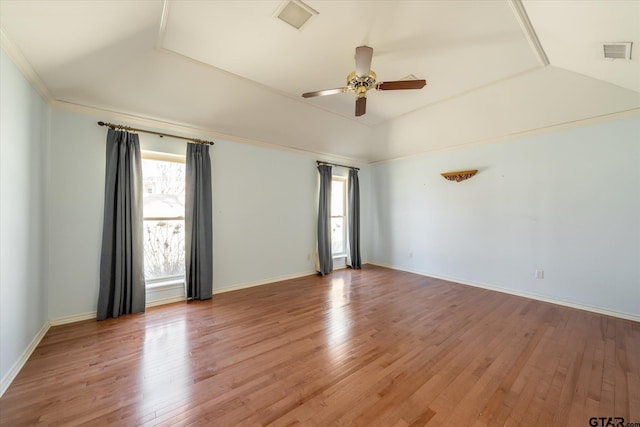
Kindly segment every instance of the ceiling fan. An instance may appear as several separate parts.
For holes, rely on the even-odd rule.
[[[376,82],[376,75],[371,68],[373,49],[367,46],[361,46],[356,48],[355,59],[356,66],[354,71],[347,76],[347,86],[339,88],[303,93],[302,97],[306,98],[352,92],[356,92],[355,116],[361,116],[365,114],[366,110],[366,92],[371,89],[382,90],[395,90],[418,89],[423,88],[426,84],[426,80],[405,80],[382,82]]]

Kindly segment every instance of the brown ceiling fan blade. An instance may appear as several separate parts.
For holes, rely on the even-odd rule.
[[[365,114],[366,112],[366,97],[361,97],[356,99],[355,110],[355,116],[361,116]]]
[[[426,84],[426,80],[402,80],[398,81],[380,82],[376,84],[376,90],[398,90],[415,89],[419,89],[423,88]]]
[[[342,87],[344,88],[339,88],[317,91],[304,93],[303,92],[302,97],[307,98],[321,96],[331,95],[335,94],[344,93],[348,91],[348,87]]]
[[[355,59],[356,67],[355,71],[357,76],[361,77],[365,77],[369,76],[371,66],[373,50],[371,47],[365,46],[361,46],[356,48]]]

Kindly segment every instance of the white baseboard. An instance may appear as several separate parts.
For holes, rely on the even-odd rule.
[[[314,271],[300,273],[289,275],[281,276],[260,281],[253,282],[216,289],[213,290],[213,295],[218,294],[254,287],[287,280],[310,276],[318,274],[318,272],[314,270]],[[334,265],[333,271],[338,270],[349,268],[346,264],[345,264]]]
[[[0,397],[2,397],[11,384],[23,367],[35,349],[47,332],[51,326],[48,320],[42,327],[41,329],[32,340],[16,362],[15,362],[11,368],[0,381]]]
[[[72,323],[96,318],[96,312],[85,313],[76,315],[68,316],[55,319],[49,321],[50,326],[57,326]]]
[[[90,312],[81,314],[63,317],[47,321],[20,357],[14,364],[10,370],[2,379],[0,383],[0,397],[3,395],[29,358],[32,353],[51,326],[57,326],[96,318],[96,312]],[[282,281],[318,274],[314,271],[276,277],[265,280],[247,283],[219,289],[214,289],[213,294],[218,294],[267,284]],[[185,301],[185,296],[176,296],[152,301],[146,304],[146,308],[183,301]],[[339,265],[335,269],[347,268],[344,265]]]
[[[183,296],[174,296],[176,297],[172,297],[155,300],[147,303],[145,307],[148,308],[167,304],[184,301],[187,299]]]
[[[267,284],[317,274],[314,270],[313,272],[300,273],[292,275],[282,276],[261,281],[252,282],[213,290],[213,294],[218,294]],[[57,326],[96,318],[96,311],[86,313],[58,318],[49,321],[49,326]],[[145,307],[148,308],[187,300],[183,295],[154,300],[146,303]],[[336,267],[336,269],[346,268],[345,266]]]
[[[58,318],[49,321],[50,326],[57,326],[92,319],[96,319],[97,314],[95,311],[86,313]],[[176,296],[178,297],[173,297],[155,300],[145,304],[145,308],[148,308],[157,306],[186,300],[185,299],[184,296]]]
[[[382,263],[368,261],[367,264],[378,266],[395,270],[407,272],[424,276],[456,283],[485,289],[513,295],[550,303],[573,308],[596,313],[638,322],[640,322],[640,316],[629,313],[617,311],[605,308],[558,299],[541,295],[480,283],[467,281],[452,277],[442,276],[427,273],[398,267]]]
[[[277,282],[281,281],[294,279],[308,276],[317,274],[316,270],[310,272],[306,272],[289,275],[281,276],[264,280],[252,282],[215,289],[215,287],[213,291],[213,295],[218,294],[259,286]]]
[[[490,290],[560,305],[634,321],[640,323],[640,316],[599,307],[551,298],[546,296],[508,289],[476,282],[471,282],[452,277],[436,275],[377,262],[366,261],[362,263],[420,275],[461,284]],[[82,314],[60,318],[48,321],[38,333],[18,360],[0,382],[0,395],[1,397],[24,365],[32,353],[51,326],[55,326],[96,318],[96,312]],[[263,285],[281,281],[299,278],[317,274],[315,271],[277,277],[213,290],[213,294],[219,294]],[[154,300],[145,306],[150,307],[177,302],[185,300],[183,296]],[[347,267],[341,265],[334,268],[338,270]]]

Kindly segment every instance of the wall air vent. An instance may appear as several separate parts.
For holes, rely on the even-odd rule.
[[[277,18],[285,22],[298,30],[312,17],[319,13],[301,1],[297,0],[285,0],[279,6],[274,15]]]
[[[603,54],[605,59],[622,59],[631,60],[631,54],[632,42],[619,42],[617,43],[603,43]]]

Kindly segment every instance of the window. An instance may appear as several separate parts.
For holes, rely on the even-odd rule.
[[[183,279],[185,272],[185,237],[184,226],[185,204],[185,157],[167,154],[143,152],[142,157],[143,185],[144,246],[145,278],[148,284],[173,280]]]
[[[332,233],[331,237],[332,249],[332,253],[333,257],[341,257],[346,256],[346,179],[341,177],[332,177],[331,208],[331,225]]]

